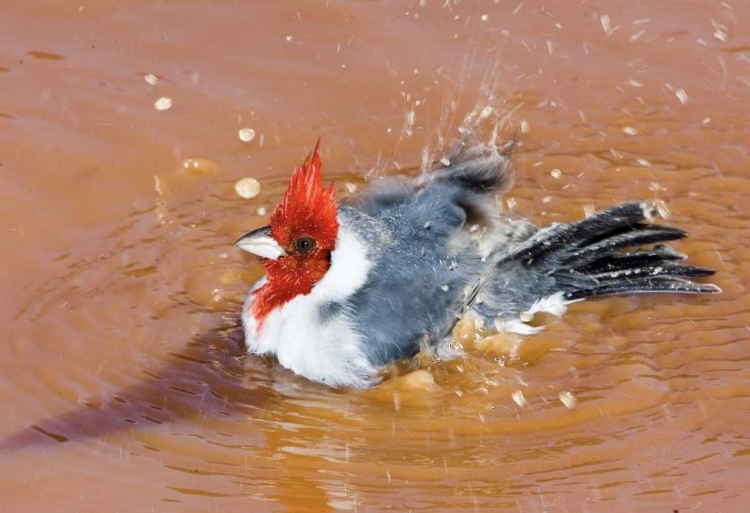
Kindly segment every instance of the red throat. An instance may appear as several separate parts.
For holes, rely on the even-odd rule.
[[[251,307],[253,315],[258,323],[257,327],[260,328],[266,317],[275,309],[282,306],[299,295],[308,295],[312,290],[313,286],[321,280],[329,268],[330,262],[327,254],[320,258],[310,258],[286,257],[277,261],[270,260],[264,263],[268,280],[256,293]]]
[[[321,164],[318,141],[313,151],[292,174],[289,186],[278,206],[272,212],[270,218],[271,235],[287,254],[277,260],[263,259],[268,282],[257,291],[251,307],[259,327],[270,312],[300,295],[309,294],[314,286],[322,279],[330,266],[330,256],[335,247],[338,230],[337,206],[333,184],[324,190],[322,185]],[[314,249],[307,252],[297,250],[296,242],[302,237],[314,239]]]

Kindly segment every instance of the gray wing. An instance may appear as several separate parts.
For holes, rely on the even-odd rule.
[[[374,363],[381,365],[418,353],[421,344],[432,344],[447,336],[475,292],[484,264],[470,239],[467,223],[475,221],[494,207],[494,195],[509,184],[512,173],[507,154],[510,149],[472,145],[466,140],[455,141],[448,159],[451,165],[440,164],[431,172],[411,181],[381,181],[369,191],[352,202],[347,215],[368,217],[374,220],[363,237],[378,241],[375,263],[365,284],[345,306],[357,320],[361,332],[368,340],[369,357]],[[377,230],[382,235],[374,236],[371,230]]]

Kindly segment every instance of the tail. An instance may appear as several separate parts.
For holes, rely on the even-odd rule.
[[[691,279],[713,275],[715,271],[709,268],[677,263],[687,257],[660,243],[686,237],[689,233],[672,227],[644,223],[655,216],[656,210],[648,204],[632,202],[620,205],[573,224],[557,224],[539,231],[519,247],[504,257],[499,264],[514,262],[519,263],[530,271],[553,279],[554,289],[551,293],[562,293],[564,299],[571,301],[587,298],[622,294],[662,292],[669,293],[718,293],[722,290],[714,284],[696,283]],[[625,250],[649,244],[656,244],[650,248],[626,252]]]

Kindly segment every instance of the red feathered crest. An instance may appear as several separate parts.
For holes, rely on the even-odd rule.
[[[271,213],[270,222],[273,237],[280,245],[288,250],[296,239],[303,236],[309,236],[315,239],[318,248],[330,251],[334,249],[338,229],[337,214],[337,206],[333,183],[325,190],[322,185],[321,164],[319,153],[319,139],[313,151],[309,154],[301,166],[297,167],[291,177],[289,186],[280,203]]]

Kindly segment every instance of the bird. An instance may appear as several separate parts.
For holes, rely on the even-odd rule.
[[[714,274],[714,269],[680,263],[687,257],[663,243],[689,236],[682,229],[651,223],[658,210],[646,202],[625,202],[571,223],[553,223],[545,228],[501,210],[496,199],[510,188],[513,180],[512,154],[517,143],[483,144],[474,136],[464,136],[451,142],[445,155],[429,170],[414,178],[390,177],[372,180],[369,188],[339,203],[333,183],[324,188],[321,171],[320,141],[291,176],[288,188],[270,215],[268,226],[254,230],[237,239],[236,246],[259,257],[266,272],[247,293],[241,316],[247,353],[274,356],[282,366],[312,381],[333,387],[369,388],[382,382],[382,369],[395,362],[418,354],[421,348],[445,347],[459,318],[472,319],[476,324],[511,333],[530,334],[543,328],[526,323],[538,311],[561,317],[569,304],[586,299],[636,293],[712,294],[722,292],[718,286],[692,280]]]

